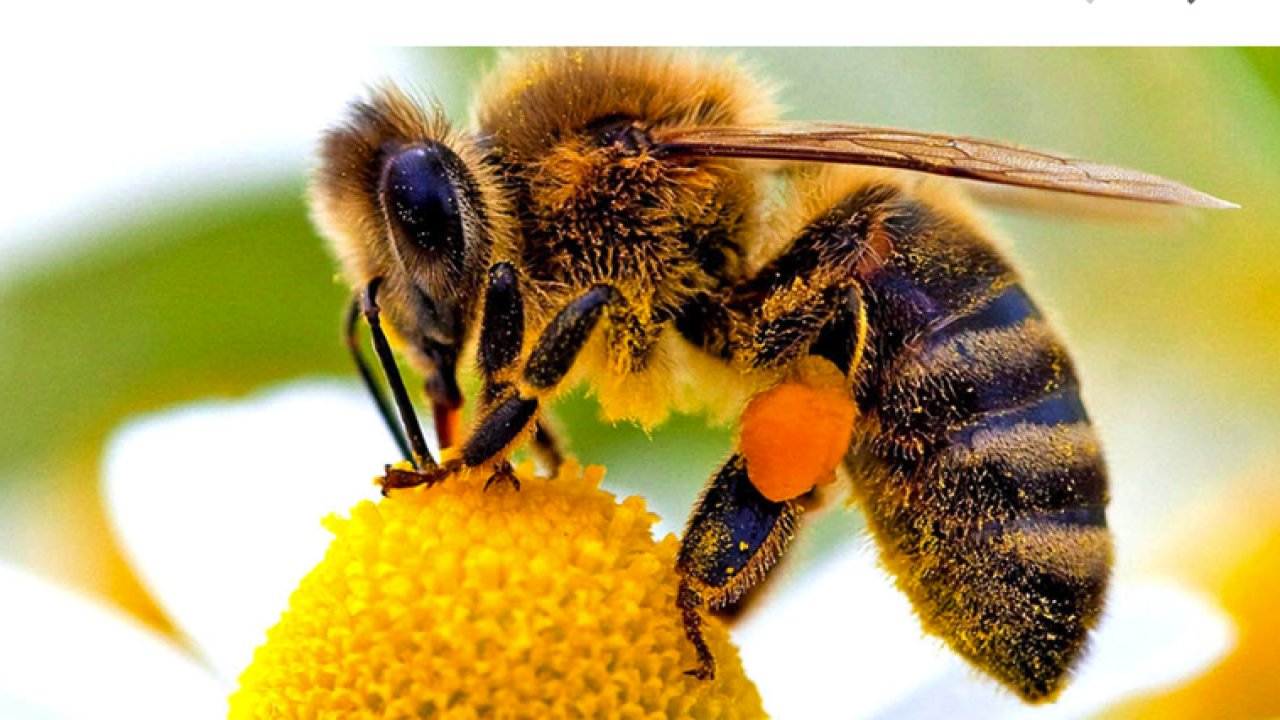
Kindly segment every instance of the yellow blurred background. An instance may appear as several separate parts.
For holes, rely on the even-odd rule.
[[[130,416],[209,396],[238,396],[299,375],[353,378],[337,328],[346,293],[301,200],[311,143],[364,83],[389,77],[435,91],[452,117],[465,118],[469,89],[495,57],[491,50],[325,50],[308,53],[154,57],[122,50],[119,57],[69,59],[50,53],[2,76],[7,94],[25,102],[4,112],[0,273],[0,557],[109,601],[163,630],[171,630],[126,565],[113,540],[97,489],[104,441]],[[1115,717],[1263,717],[1280,714],[1280,626],[1271,609],[1280,589],[1280,237],[1280,51],[1259,49],[747,49],[735,51],[778,84],[789,118],[861,122],[1003,139],[1166,175],[1243,206],[1232,212],[1170,211],[1118,219],[1079,203],[1039,198],[1037,213],[993,207],[991,217],[1029,277],[1030,286],[1070,341],[1113,468],[1112,525],[1118,535],[1120,572],[1174,574],[1216,596],[1239,624],[1238,647],[1218,668],[1183,689],[1114,710]],[[729,431],[682,417],[652,435],[596,422],[593,402],[577,393],[557,409],[579,457],[610,466],[609,484],[618,492],[641,492],[673,531],[729,445]],[[808,532],[804,554],[810,559],[844,546],[862,527],[855,513],[831,513]]]

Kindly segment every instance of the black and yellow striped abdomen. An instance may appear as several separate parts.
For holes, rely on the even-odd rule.
[[[1085,645],[1086,635],[1100,616],[1113,551],[1104,513],[1107,497],[1106,471],[1068,353],[1000,254],[979,233],[896,191],[884,191],[857,212],[881,216],[878,258],[859,264],[858,277],[866,304],[869,332],[867,360],[856,372],[859,404],[865,415],[848,460],[856,492],[881,548],[884,561],[915,606],[926,629],[946,640],[955,650],[1032,701],[1054,696]]]

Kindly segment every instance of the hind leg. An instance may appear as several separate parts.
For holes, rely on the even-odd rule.
[[[793,501],[775,502],[764,498],[750,481],[746,460],[736,453],[722,467],[705,490],[688,522],[677,560],[677,570],[681,577],[677,600],[688,638],[697,652],[699,666],[688,673],[703,679],[714,677],[715,661],[702,637],[700,611],[703,607],[716,608],[733,603],[742,593],[761,580],[780,556],[792,536],[799,509]]]
[[[717,609],[733,604],[749,590],[764,581],[789,544],[804,502],[818,485],[830,482],[850,443],[856,414],[849,372],[856,364],[862,316],[856,290],[829,293],[835,305],[798,311],[825,318],[825,323],[812,323],[807,333],[777,333],[778,318],[767,319],[747,336],[774,341],[756,344],[757,356],[763,360],[785,352],[801,355],[788,363],[789,370],[777,385],[753,397],[740,419],[738,450],[714,477],[689,518],[676,567],[682,579],[677,599],[688,638],[698,654],[698,666],[689,673],[704,679],[714,676],[715,663],[701,635],[701,608]],[[832,347],[844,347],[847,355],[826,356]],[[821,342],[831,336],[846,338],[846,343]]]

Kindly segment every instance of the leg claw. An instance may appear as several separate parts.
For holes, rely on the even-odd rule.
[[[701,665],[696,668],[684,671],[684,674],[694,677],[700,680],[707,681],[714,680],[715,674],[715,668],[713,663],[711,664]]]
[[[392,490],[424,486],[429,488],[441,482],[461,468],[460,463],[454,461],[435,468],[423,471],[417,470],[405,470],[385,465],[385,473],[380,482],[383,497],[388,496]]]
[[[505,465],[494,472],[486,482],[484,486],[485,493],[494,485],[511,485],[516,491],[520,491],[520,482],[510,465]]]

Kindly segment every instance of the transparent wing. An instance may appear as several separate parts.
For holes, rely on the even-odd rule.
[[[653,129],[653,139],[664,153],[690,156],[751,158],[836,163],[894,168],[1029,188],[1155,203],[1213,208],[1229,208],[1237,206],[1165,178],[1133,170],[1090,162],[999,142],[971,138],[849,124],[793,123],[780,125]]]

